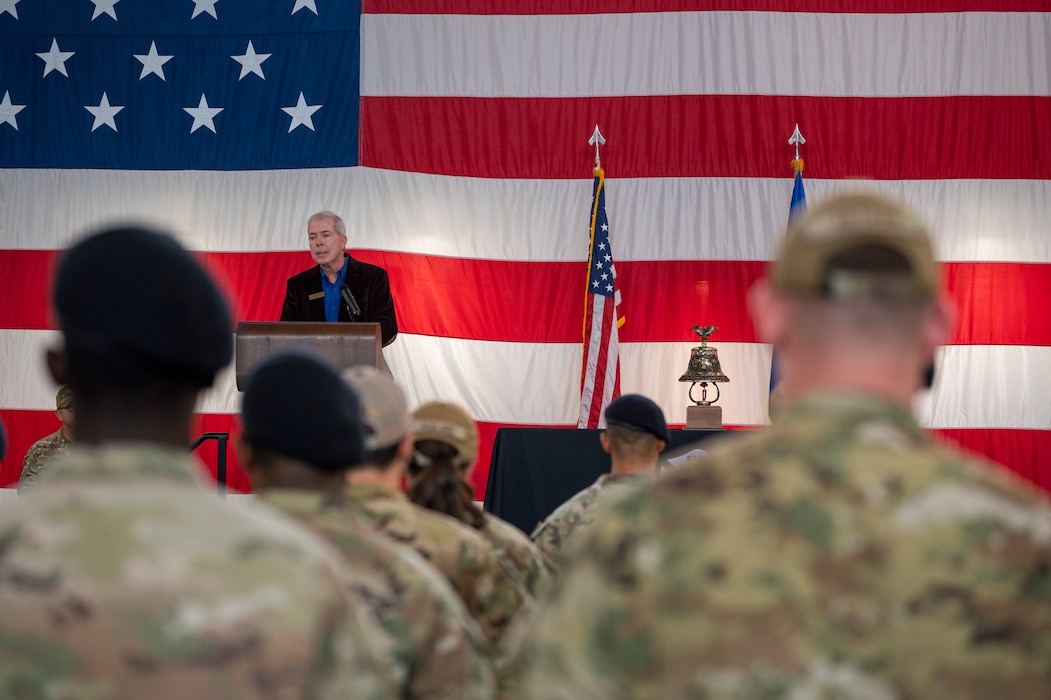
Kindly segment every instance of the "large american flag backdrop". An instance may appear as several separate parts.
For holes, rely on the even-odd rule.
[[[765,423],[771,348],[757,342],[743,299],[783,236],[792,187],[788,137],[797,122],[808,141],[802,151],[809,202],[858,185],[906,200],[932,223],[960,322],[941,355],[935,387],[916,407],[924,425],[1051,488],[1051,119],[1051,4],[1045,0],[522,0],[500,3],[499,15],[475,0],[114,0],[0,0],[0,410],[12,443],[0,483],[14,482],[29,443],[57,428],[42,352],[56,338],[48,294],[55,261],[77,234],[104,222],[139,220],[170,228],[206,261],[227,289],[238,320],[277,320],[286,277],[309,266],[304,223],[311,212],[330,208],[346,216],[353,254],[390,272],[402,334],[384,354],[413,404],[438,397],[460,402],[480,421],[487,446],[500,425],[574,426],[577,417],[593,152],[586,141],[597,123],[608,141],[601,151],[626,324],[620,338],[622,391],[650,394],[677,425],[685,421],[686,386],[677,382],[690,357],[692,325],[716,324],[721,365],[732,380],[723,393],[724,420],[732,427]],[[228,372],[200,403],[200,430],[236,431],[238,395]],[[247,479],[235,468],[231,484],[247,489]],[[475,480],[484,485],[487,452]]]

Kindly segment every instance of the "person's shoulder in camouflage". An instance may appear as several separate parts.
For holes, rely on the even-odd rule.
[[[30,447],[25,456],[18,484],[19,493],[24,493],[35,487],[40,478],[41,474],[55,457],[67,451],[70,443],[64,436],[62,429],[37,441]]]
[[[294,517],[329,539],[340,549],[353,571],[352,587],[358,599],[364,602],[392,640],[391,654],[396,662],[399,686],[405,688],[405,698],[451,699],[461,698],[481,700],[492,697],[495,683],[485,642],[480,630],[448,583],[409,548],[386,540],[374,533],[344,501],[321,494],[301,491],[277,490],[260,495],[262,501]]]
[[[375,624],[352,605],[345,586],[346,566],[330,546],[266,507],[231,505],[203,493],[193,464],[184,451],[130,444],[122,447],[74,447],[46,472],[47,488],[36,489],[0,513],[0,697],[188,698],[392,697],[388,668],[370,649]]]
[[[1051,696],[1051,499],[1003,469],[931,443],[908,410],[938,344],[948,336],[948,311],[928,237],[916,218],[893,203],[867,196],[846,196],[826,202],[789,233],[769,279],[759,280],[750,298],[758,326],[778,350],[786,398],[771,428],[712,446],[711,455],[616,500],[573,550],[574,560],[556,593],[525,633],[514,662],[523,698],[686,697],[1045,698]]]
[[[367,431],[366,444],[370,451],[369,460],[348,470],[344,494],[377,533],[413,549],[446,577],[494,648],[510,623],[530,598],[523,585],[513,578],[487,540],[476,531],[453,518],[414,504],[401,489],[414,448],[414,438],[405,394],[390,376],[371,367],[359,366],[343,371],[343,377],[359,396],[362,404],[362,419]]]
[[[33,488],[41,473],[53,458],[66,452],[71,444],[75,425],[74,398],[72,388],[68,385],[63,385],[58,390],[55,398],[56,408],[55,415],[62,424],[58,431],[39,440],[30,447],[24,459],[18,485],[19,494]]]
[[[526,601],[528,594],[510,575],[491,546],[482,535],[452,518],[415,505],[401,492],[373,485],[353,484],[347,487],[346,494],[353,507],[357,508],[374,531],[393,541],[410,547],[443,574],[463,601],[489,641],[494,644],[499,641],[507,627]]]
[[[523,532],[509,523],[489,513],[484,513],[484,525],[479,531],[492,545],[508,570],[512,572],[534,599],[549,585],[550,574],[547,563],[542,553]]]
[[[647,483],[652,480],[652,476],[640,474],[603,474],[594,483],[577,493],[553,511],[549,516],[539,523],[530,535],[531,539],[552,567],[557,569],[564,564],[564,552],[570,539],[579,536],[579,531],[585,529],[594,521],[596,509],[599,505],[636,486]]]
[[[995,470],[928,444],[903,413],[865,412],[833,425],[851,402],[833,399],[828,411],[798,408],[765,433],[726,446],[707,461],[669,474],[651,488],[633,492],[616,502],[573,553],[580,562],[534,631],[523,682],[525,697],[593,697],[581,688],[625,693],[629,697],[684,697],[694,692],[715,697],[756,697],[813,689],[820,694],[869,688],[874,697],[1041,698],[1051,691],[1046,649],[1051,648],[1051,603],[1038,590],[1051,565],[1051,508],[1045,496]]]
[[[657,473],[660,454],[667,445],[670,436],[663,412],[653,400],[638,394],[625,394],[611,401],[603,413],[607,428],[598,435],[602,450],[610,455],[610,472],[599,477],[593,484],[574,495],[535,527],[531,537],[554,569],[559,570],[565,563],[568,540],[579,537],[575,532],[590,525],[594,520],[600,505],[626,490],[651,480]]]
[[[62,339],[46,351],[46,365],[54,381],[71,386],[77,402],[76,445],[42,474],[46,484],[0,512],[0,697],[201,699],[391,697],[394,690],[386,663],[371,652],[370,641],[378,632],[373,621],[350,597],[347,564],[331,544],[268,507],[230,505],[203,491],[197,474],[203,468],[187,455],[195,404],[233,356],[232,319],[221,291],[198,261],[170,235],[136,228],[113,228],[83,238],[61,256],[51,296]]]

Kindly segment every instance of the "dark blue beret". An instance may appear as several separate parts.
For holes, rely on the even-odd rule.
[[[252,443],[326,471],[338,471],[362,463],[366,455],[359,397],[328,362],[308,352],[292,350],[275,355],[262,362],[248,377],[242,403],[242,424],[245,436]]]
[[[68,350],[119,360],[171,376],[189,379],[203,386],[210,386],[217,372],[230,362],[233,350],[233,327],[229,309],[219,289],[200,263],[171,236],[143,229],[123,228],[102,231],[79,242],[63,255],[56,276],[54,295],[55,312]]]
[[[636,394],[629,394],[618,397],[611,402],[605,410],[605,417],[608,425],[615,425],[639,432],[649,433],[666,442],[669,440],[669,431],[662,411],[658,405],[649,398]]]

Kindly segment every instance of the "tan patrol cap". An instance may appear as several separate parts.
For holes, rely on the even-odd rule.
[[[467,464],[477,459],[479,444],[479,431],[473,418],[462,408],[453,404],[441,402],[431,402],[421,405],[413,414],[412,428],[415,441],[434,440],[448,444],[457,450],[459,462]]]
[[[927,227],[916,215],[893,201],[870,194],[854,194],[835,197],[811,209],[790,229],[777,259],[772,266],[771,279],[775,288],[785,293],[803,296],[814,296],[840,300],[855,299],[925,299],[933,297],[939,288],[939,273]],[[832,258],[855,249],[883,249],[900,255],[908,265],[908,270],[896,270],[891,274],[865,269],[829,269]]]
[[[56,409],[60,410],[73,406],[73,393],[71,387],[68,385],[63,385],[58,391],[56,395]]]
[[[360,397],[363,424],[365,428],[365,445],[367,449],[373,451],[393,446],[399,442],[409,430],[409,416],[408,405],[404,394],[391,377],[371,366],[359,365],[344,370],[341,375]]]

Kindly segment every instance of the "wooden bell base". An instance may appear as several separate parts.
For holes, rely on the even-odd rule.
[[[711,405],[704,406],[698,405],[688,405],[687,410],[686,423],[684,429],[689,430],[717,430],[722,429],[722,410],[721,406]]]

